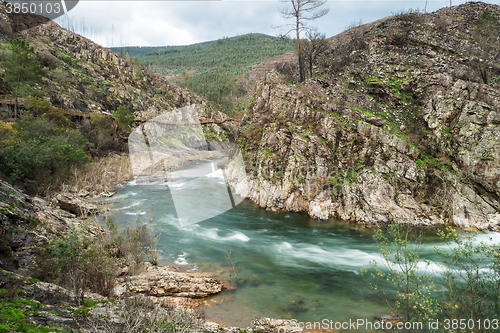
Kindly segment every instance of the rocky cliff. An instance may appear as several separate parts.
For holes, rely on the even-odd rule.
[[[396,221],[416,225],[439,225],[451,220],[456,226],[498,230],[500,226],[500,125],[499,6],[470,2],[460,6],[443,9],[431,14],[407,12],[349,30],[331,39],[329,49],[316,64],[313,78],[300,84],[291,84],[278,72],[269,72],[256,88],[254,99],[241,123],[238,137],[244,154],[247,174],[229,166],[229,178],[237,193],[252,200],[267,209],[306,212],[312,217],[323,219],[333,217],[365,224],[386,224]]]
[[[207,106],[204,100],[188,90],[170,83],[128,60],[86,38],[62,28],[55,23],[35,15],[23,14],[7,14],[5,3],[0,3],[0,40],[1,46],[0,63],[10,58],[10,50],[7,44],[9,39],[19,37],[25,38],[33,48],[45,68],[45,72],[41,82],[36,83],[31,95],[46,100],[53,107],[63,111],[70,119],[80,121],[93,115],[109,115],[120,106],[125,106],[137,117],[147,119],[183,106],[197,104],[201,112],[199,116],[217,120],[228,118],[224,114]],[[0,81],[0,97],[2,101],[0,109],[0,120],[11,121],[14,116],[12,101],[14,94],[8,85]],[[222,124],[223,132],[217,124],[208,125],[204,128],[217,139],[223,139],[226,132],[232,132],[230,122]],[[29,101],[27,97],[19,102],[21,111],[25,108]],[[0,77],[4,76],[3,71],[5,64],[0,64]]]

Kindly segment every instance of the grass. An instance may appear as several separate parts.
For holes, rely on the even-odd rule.
[[[14,332],[25,333],[32,333],[65,332],[74,332],[70,328],[57,325],[51,325],[35,324],[31,317],[37,317],[44,306],[28,297],[22,298],[26,293],[21,290],[12,290],[0,289],[0,333]],[[55,311],[51,310],[49,313],[59,315]]]
[[[68,187],[75,187],[78,189],[84,189],[88,191],[92,194],[97,194],[104,192],[114,191],[116,185],[123,183],[131,179],[133,175],[129,157],[128,155],[114,155],[107,157],[97,159],[81,167],[73,169],[69,178],[64,185]]]

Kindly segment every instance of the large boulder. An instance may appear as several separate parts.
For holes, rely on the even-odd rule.
[[[220,293],[225,287],[220,280],[192,273],[183,273],[174,271],[171,267],[157,267],[146,263],[146,271],[139,275],[128,278],[126,282],[117,284],[113,291],[116,296],[120,296],[127,293],[138,294],[143,294],[156,297],[173,297],[202,298],[214,294]]]
[[[96,205],[86,201],[75,195],[67,193],[60,193],[56,198],[61,209],[65,210],[76,215],[83,216],[87,216],[92,214],[96,214],[100,211]]]

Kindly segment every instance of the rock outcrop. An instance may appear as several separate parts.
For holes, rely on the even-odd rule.
[[[500,72],[498,64],[498,41],[492,41],[496,52],[485,52],[486,46],[474,38],[480,17],[499,17],[500,7],[481,3],[467,3],[458,7],[446,8],[431,14],[410,13],[393,16],[371,24],[354,28],[331,39],[331,48],[317,63],[316,75],[320,79],[311,79],[299,85],[288,84],[278,72],[269,72],[257,87],[252,107],[242,120],[239,136],[245,160],[246,174],[229,165],[228,178],[237,193],[268,209],[304,212],[318,219],[337,218],[365,224],[387,224],[397,221],[414,225],[435,226],[449,221],[460,227],[500,230],[500,127],[498,123],[500,108],[500,83],[496,78]]]
[[[10,38],[17,37],[25,38],[33,48],[45,68],[45,72],[41,82],[36,84],[37,96],[41,96],[52,107],[68,116],[72,121],[79,122],[79,127],[89,126],[85,121],[90,122],[91,116],[100,116],[104,123],[121,106],[126,106],[138,119],[149,119],[180,107],[197,104],[200,117],[208,118],[219,121],[228,117],[223,113],[208,106],[204,100],[190,91],[167,81],[138,65],[84,37],[62,28],[58,24],[35,15],[25,14],[21,18],[18,14],[8,13],[5,3],[0,3],[0,43],[6,43]],[[212,124],[204,128],[211,138],[227,141],[234,131],[234,123],[227,122],[221,125]],[[13,121],[14,115],[12,102],[13,96],[8,95],[4,86],[0,84],[0,96],[3,101],[0,105],[0,121]],[[21,97],[19,101],[21,114],[30,100]],[[29,30],[25,25],[17,26],[20,20],[24,22],[34,21]],[[82,133],[92,142],[87,129]],[[0,63],[0,78],[4,75]],[[121,139],[115,136],[114,141]],[[112,142],[106,144],[111,147]]]
[[[80,216],[86,217],[93,214],[97,214],[99,211],[97,205],[88,202],[82,199],[78,196],[67,193],[61,193],[56,196],[56,200],[57,200],[60,208],[73,214]]]
[[[189,274],[185,273],[177,272],[170,267],[163,267],[153,266],[145,262],[145,270],[142,274],[129,277],[123,282],[116,285],[113,291],[116,296],[127,294],[141,294],[157,298],[174,297],[200,298],[219,293],[226,287],[217,279],[204,276],[194,273]]]
[[[0,263],[0,268],[16,271],[22,274],[28,274],[32,271],[33,256],[36,246],[47,242],[52,238],[68,232],[71,227],[77,228],[85,222],[88,213],[97,211],[97,206],[80,199],[78,201],[79,205],[71,206],[79,213],[75,214],[63,209],[64,205],[60,208],[56,205],[38,197],[32,197],[25,194],[16,188],[5,182],[0,181]],[[89,232],[96,232],[97,226],[90,226]],[[59,194],[58,198],[65,198],[71,195]],[[80,214],[82,208],[85,214]]]

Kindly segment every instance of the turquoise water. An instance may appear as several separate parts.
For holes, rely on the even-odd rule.
[[[144,221],[149,216],[157,222],[156,231],[160,234],[158,245],[160,251],[160,263],[166,265],[181,265],[185,271],[207,272],[227,280],[232,287],[207,301],[205,312],[207,318],[229,324],[247,327],[254,316],[296,319],[300,321],[320,321],[324,319],[336,321],[361,318],[370,319],[386,310],[386,306],[374,296],[360,274],[361,267],[369,267],[371,261],[381,261],[372,231],[355,225],[333,220],[325,221],[314,220],[303,214],[280,212],[269,212],[246,200],[222,214],[197,224],[184,225],[177,217],[171,193],[167,185],[160,183],[144,185],[135,179],[120,189],[111,200],[112,214],[121,226],[134,225],[138,216]],[[176,191],[196,191],[198,196],[203,193],[207,204],[217,198],[216,192],[226,189],[221,173],[208,178],[186,179],[180,177],[175,180]],[[432,248],[443,244],[430,232],[424,255],[431,260],[431,269],[440,270]],[[198,213],[203,212],[203,204],[193,204],[192,210]]]

